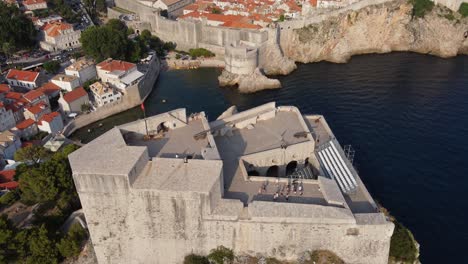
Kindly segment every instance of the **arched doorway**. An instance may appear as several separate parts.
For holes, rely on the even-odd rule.
[[[286,175],[289,175],[295,172],[296,169],[298,164],[297,161],[292,161],[288,163],[286,167]]]
[[[259,172],[256,170],[249,170],[248,173],[249,176],[260,176]]]
[[[160,123],[157,127],[157,133],[163,132],[167,132],[167,130],[168,130],[164,124],[164,122]]]
[[[272,165],[274,166],[269,167],[266,173],[266,176],[271,177],[278,177],[279,175],[279,167],[276,165]]]

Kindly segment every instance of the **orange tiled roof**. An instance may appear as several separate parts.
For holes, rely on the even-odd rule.
[[[44,110],[48,108],[47,104],[44,103],[40,103],[33,106],[29,106],[31,107],[26,108],[26,110],[34,114],[38,114],[42,112]]]
[[[14,182],[15,170],[2,170],[4,171],[0,171],[0,189],[6,188],[9,189],[14,189],[18,187],[18,183],[19,182],[15,181]]]
[[[23,130],[35,124],[35,121],[33,119],[29,118],[30,119],[27,119],[21,122],[16,125],[16,128],[20,130]]]
[[[51,113],[50,113],[43,115],[41,119],[39,120],[38,124],[41,125],[42,125],[42,122],[51,123],[56,117],[60,115],[58,112],[53,112]]]
[[[114,71],[127,71],[136,66],[135,65],[135,64],[129,62],[117,60],[108,59],[96,65],[99,67],[103,70],[111,72]]]
[[[44,0],[24,0],[23,3],[25,5],[43,4],[47,2]]]
[[[247,23],[243,23],[238,21],[228,21],[221,25],[221,26],[235,28],[255,29],[259,29],[262,28],[261,26]]]
[[[37,89],[35,89],[41,92],[50,96],[50,95],[60,91],[61,89],[60,87],[55,84],[51,82],[47,82]]]
[[[44,93],[39,90],[32,90],[28,92],[23,95],[24,98],[30,102],[31,102],[36,99],[42,96],[44,96]]]
[[[50,23],[46,24],[43,28],[43,32],[44,30],[45,34],[51,37],[55,37],[62,34],[62,31],[67,30],[72,28],[72,25],[67,23],[61,22],[52,22],[54,23]]]
[[[6,93],[10,91],[10,88],[8,84],[0,84],[0,93]]]
[[[10,69],[8,73],[6,78],[20,81],[30,82],[34,82],[37,78],[39,75],[39,73],[37,72],[29,71],[25,71],[13,69]]]
[[[63,99],[67,102],[70,103],[84,96],[88,96],[87,92],[81,87],[80,87],[76,89],[63,95]]]

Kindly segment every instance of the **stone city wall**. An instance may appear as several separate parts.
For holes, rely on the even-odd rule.
[[[149,65],[148,70],[144,77],[138,84],[130,86],[126,89],[126,93],[121,100],[114,102],[98,108],[97,110],[88,114],[83,114],[70,121],[65,127],[62,134],[68,136],[78,129],[108,117],[135,107],[142,103],[151,92],[154,85],[159,75],[160,67],[160,61],[155,55]]]
[[[182,263],[183,257],[189,253],[208,254],[211,249],[221,245],[234,249],[235,253],[241,253],[254,255],[258,253],[282,259],[295,259],[307,250],[320,249],[327,249],[334,252],[347,263],[387,263],[390,238],[394,225],[383,220],[381,214],[369,214],[366,219],[373,219],[373,224],[360,224],[346,209],[314,205],[288,204],[284,207],[281,203],[265,202],[253,202],[246,208],[232,206],[234,210],[211,208],[213,197],[208,194],[187,193],[183,195],[176,192],[160,192],[153,190],[133,189],[124,175],[73,175],[87,219],[92,240],[99,263]],[[220,207],[225,202],[218,197]],[[219,185],[212,189],[220,189]]]
[[[177,43],[177,49],[186,50],[193,48],[206,47],[213,47],[209,50],[219,55],[224,55],[224,46],[232,42],[240,40],[260,44],[268,40],[268,32],[255,30],[241,29],[236,29],[223,27],[209,26],[200,21],[192,21],[186,20],[174,21],[161,16],[157,10],[141,4],[136,1],[126,0],[115,0],[115,5],[138,14],[142,22],[146,22],[150,24],[153,33],[165,41],[171,41]]]

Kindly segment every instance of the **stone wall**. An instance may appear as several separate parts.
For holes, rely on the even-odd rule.
[[[218,207],[211,208],[210,194],[200,194],[182,195],[177,192],[160,192],[153,190],[132,189],[125,176],[73,175],[86,216],[92,240],[99,263],[182,263],[183,257],[189,253],[208,254],[210,249],[223,245],[233,249],[237,253],[256,255],[257,253],[281,259],[295,259],[307,250],[326,249],[333,251],[347,263],[387,263],[390,238],[393,231],[393,224],[386,222],[381,214],[366,214],[367,223],[360,222],[360,217],[346,216],[345,209],[326,207],[329,212],[327,217],[321,215],[325,207],[317,205],[293,205],[287,208],[280,203],[264,202],[253,202],[247,207],[238,206],[237,201],[227,200],[226,208],[222,209],[225,201],[218,198]],[[304,217],[286,217],[286,214],[305,213]],[[221,186],[214,186],[213,189],[219,190]],[[269,215],[272,211],[276,216]]]
[[[65,127],[63,131],[63,135],[68,136],[78,129],[108,117],[135,107],[142,103],[151,92],[160,72],[160,61],[155,55],[149,65],[148,71],[143,78],[138,84],[131,86],[126,89],[126,93],[121,100],[108,104],[99,108],[95,111],[88,114],[79,115],[79,116],[69,122]]]

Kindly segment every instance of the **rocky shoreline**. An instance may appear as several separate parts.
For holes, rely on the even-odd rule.
[[[271,43],[263,47],[261,54],[263,62],[259,66],[266,75],[287,75],[296,69],[295,62],[306,63],[325,61],[336,63],[346,63],[353,55],[370,54],[375,53],[380,54],[395,51],[413,52],[447,58],[463,54],[468,55],[468,17],[463,18],[460,14],[440,5],[434,6],[433,10],[421,18],[413,16],[413,6],[405,0],[397,0],[366,7],[358,10],[351,10],[299,29],[291,29],[281,33],[280,46]],[[235,76],[224,72],[219,78],[221,86],[230,85],[239,85],[239,93],[251,93],[266,89],[279,88],[281,84],[265,77],[261,72],[256,73],[251,76]]]
[[[251,93],[267,89],[276,89],[281,88],[281,83],[276,79],[271,79],[267,77],[261,72],[259,68],[257,68],[252,74],[248,75],[244,75],[234,74],[223,70],[221,75],[218,78],[220,86],[233,86],[237,85],[239,92],[244,93]]]
[[[284,52],[285,56],[297,62],[306,63],[325,61],[337,63],[345,63],[354,55],[374,53],[388,53],[394,51],[407,51],[433,55],[445,58],[451,57],[461,54],[468,54],[468,17],[463,18],[460,14],[440,5],[434,6],[433,10],[421,18],[413,16],[413,6],[405,0],[397,0],[382,4],[366,7],[357,11],[351,10],[325,20],[320,23],[312,24],[300,29],[296,29],[285,38],[281,38],[281,46]]]

